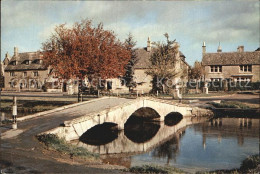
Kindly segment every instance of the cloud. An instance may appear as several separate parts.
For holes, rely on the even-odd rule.
[[[63,23],[71,24],[86,18],[92,19],[96,26],[99,22],[103,22],[105,29],[113,30],[122,41],[126,38],[128,33],[131,32],[137,41],[137,45],[141,47],[146,45],[147,37],[150,36],[154,42],[164,40],[163,34],[167,31],[172,39],[176,38],[180,43],[185,55],[192,61],[192,59],[198,59],[201,53],[201,43],[204,41],[213,45],[220,42],[226,45],[232,45],[244,42],[248,45],[257,47],[259,43],[259,1],[187,1],[92,1],[10,1],[4,0],[1,8],[2,16],[2,43],[5,43],[3,50],[10,48],[19,43],[29,42],[28,38],[38,39],[39,44],[48,38],[54,30],[55,25]],[[16,37],[19,39],[24,39],[24,42],[16,41],[13,37],[22,31],[23,36]]]

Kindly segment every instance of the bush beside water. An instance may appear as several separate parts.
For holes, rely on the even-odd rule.
[[[143,165],[141,166],[135,166],[128,169],[129,172],[136,173],[151,173],[149,174],[153,173],[166,174],[186,173],[185,172],[179,169],[172,167],[166,167],[154,165]]]
[[[71,157],[76,156],[84,158],[95,158],[95,159],[100,156],[97,154],[92,153],[88,151],[84,148],[75,146],[67,143],[64,139],[60,139],[60,138],[53,134],[43,134],[38,136],[37,135],[37,139],[41,142],[45,144],[49,149],[52,149],[65,154],[69,154]]]
[[[259,173],[260,171],[260,163],[259,154],[255,155],[253,155],[248,157],[244,160],[243,161],[239,169],[224,170],[220,170],[205,172],[196,172],[196,174],[237,174],[254,173]]]
[[[221,103],[210,102],[209,104],[212,104],[214,107],[219,108],[230,108],[245,109],[250,109],[250,107],[244,104],[239,102],[227,101],[221,101]]]

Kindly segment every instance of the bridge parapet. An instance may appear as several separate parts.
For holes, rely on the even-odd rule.
[[[84,133],[89,129],[99,124],[102,124],[106,122],[114,123],[118,125],[118,129],[124,129],[124,125],[130,116],[137,110],[144,107],[148,107],[154,109],[160,116],[160,121],[163,121],[166,115],[172,112],[178,112],[185,117],[194,115],[194,108],[187,105],[180,104],[173,101],[169,101],[155,98],[147,97],[141,97],[132,101],[118,105],[114,107],[108,108],[107,109],[87,114],[85,116],[68,121],[64,121],[64,127],[59,127],[58,130],[51,130],[56,134],[61,137],[65,137],[66,140],[72,140],[77,139]]]

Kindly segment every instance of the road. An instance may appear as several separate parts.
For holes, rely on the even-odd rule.
[[[18,124],[18,129],[24,131],[16,137],[9,139],[1,139],[1,158],[0,165],[1,169],[5,168],[9,166],[9,169],[15,171],[15,173],[29,173],[27,172],[40,173],[42,172],[47,173],[110,173],[120,173],[120,171],[113,171],[100,169],[91,167],[87,167],[82,164],[73,165],[63,162],[56,160],[61,158],[60,154],[56,153],[52,153],[48,155],[44,155],[45,151],[43,145],[42,146],[34,136],[40,133],[57,127],[65,121],[73,119],[84,115],[89,113],[98,111],[103,110],[107,108],[115,106],[119,104],[128,102],[132,99],[118,98],[106,98],[99,100],[93,100],[86,104],[63,110],[55,113],[49,114],[20,122]]]

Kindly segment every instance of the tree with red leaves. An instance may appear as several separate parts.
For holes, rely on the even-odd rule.
[[[125,67],[131,57],[131,52],[127,49],[125,45],[118,40],[113,32],[104,29],[101,22],[97,27],[92,26],[92,20],[82,20],[81,22],[77,22],[71,27],[69,27],[65,24],[60,25],[55,28],[55,31],[47,41],[42,44],[43,53],[43,57],[47,65],[51,66],[56,74],[62,79],[71,79],[76,78],[83,79],[87,76],[89,79],[98,78],[106,79],[109,78],[115,78],[124,75],[125,71]]]

